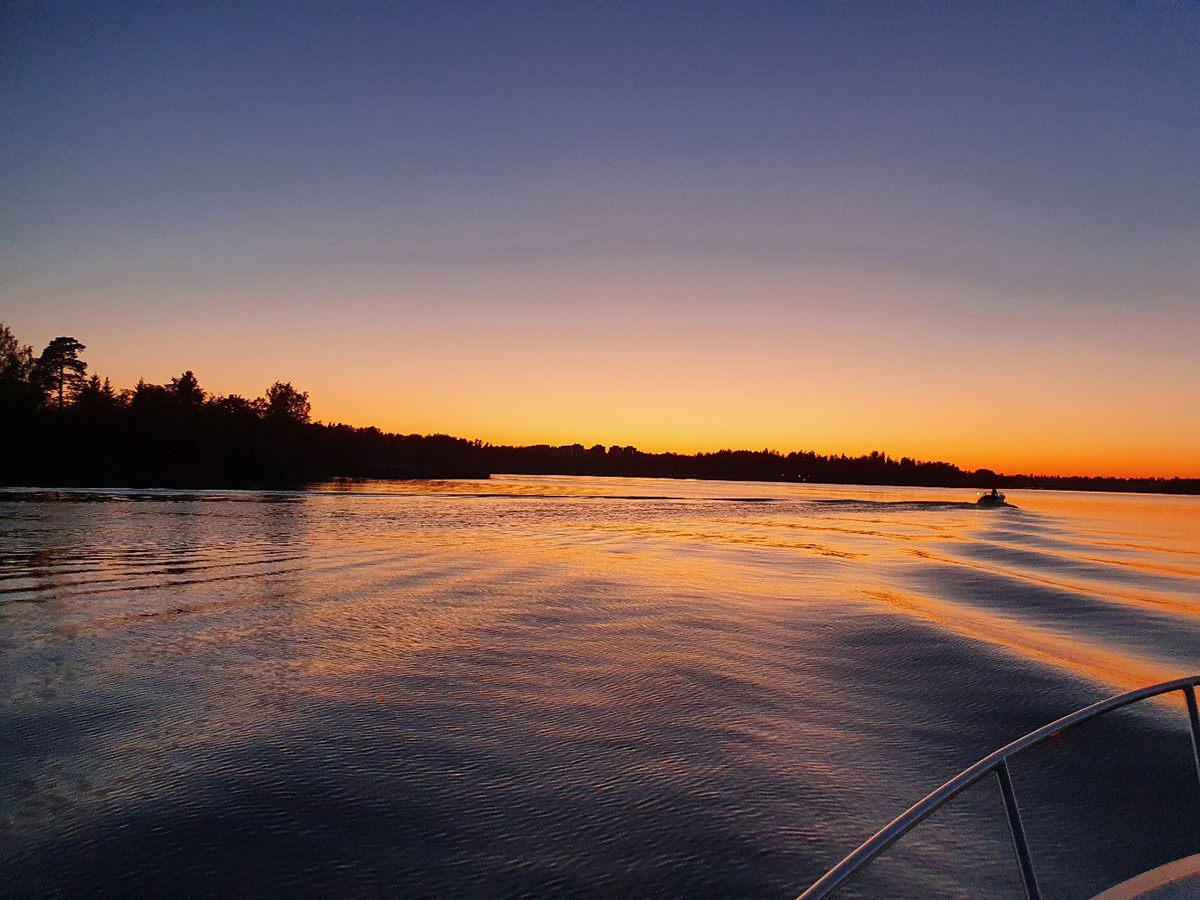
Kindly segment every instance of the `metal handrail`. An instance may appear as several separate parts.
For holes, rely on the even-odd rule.
[[[797,900],[820,900],[830,895],[861,867],[874,859],[899,839],[949,801],[993,772],[997,775],[1017,859],[1028,900],[1042,900],[1038,886],[1008,767],[1008,760],[1013,756],[1057,736],[1063,731],[1112,711],[1149,698],[1176,691],[1184,692],[1190,722],[1193,754],[1198,776],[1200,779],[1200,717],[1197,706],[1196,688],[1200,683],[1200,675],[1177,679],[1112,697],[1067,715],[1008,744],[974,764],[915,804],[865,842],[805,891]]]

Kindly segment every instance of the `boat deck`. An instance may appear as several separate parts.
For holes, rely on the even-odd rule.
[[[1164,865],[1139,875],[1101,893],[1093,900],[1195,900],[1200,897],[1200,853]]]

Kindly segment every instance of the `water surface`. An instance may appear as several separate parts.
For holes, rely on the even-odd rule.
[[[791,898],[894,814],[990,750],[1073,709],[1116,692],[1200,670],[1200,498],[1012,491],[1013,509],[975,509],[972,495],[946,490],[516,476],[481,481],[336,483],[308,492],[0,491],[0,894],[13,897],[171,895]],[[1156,702],[1074,732],[1021,760],[1014,773],[1047,897],[1085,897],[1143,868],[1200,848],[1200,798],[1180,704]],[[1019,897],[996,789],[982,784],[888,853],[856,887],[872,897]]]

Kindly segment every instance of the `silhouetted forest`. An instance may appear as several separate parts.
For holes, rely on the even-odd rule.
[[[275,382],[261,398],[208,394],[190,370],[164,384],[140,383],[123,391],[87,371],[83,344],[71,337],[57,337],[37,356],[0,323],[0,417],[5,437],[0,442],[0,484],[12,486],[247,487],[282,488],[335,478],[482,478],[491,473],[627,476],[978,488],[1049,488],[1198,494],[1200,479],[1120,478],[998,474],[987,469],[964,471],[950,463],[896,459],[878,452],[856,457],[799,452],[729,450],[691,455],[642,452],[631,446],[499,446],[454,437],[389,434],[374,428],[312,422],[308,395],[286,382]]]
[[[481,451],[488,466],[495,472],[530,474],[597,475],[767,481],[784,481],[841,484],[986,488],[993,487],[1200,494],[1200,479],[1126,478],[1000,474],[986,468],[967,472],[950,463],[917,461],[903,456],[898,460],[878,451],[863,456],[823,455],[808,451],[784,454],[767,448],[760,451],[728,450],[690,455],[642,452],[633,447],[572,445],[512,447],[482,444]]]
[[[86,346],[71,337],[55,338],[39,356],[16,340],[9,329],[0,324],[0,417],[6,434],[0,454],[0,483],[7,485],[173,487],[291,487],[334,477],[408,478],[487,476],[478,444],[452,437],[384,434],[377,429],[312,423],[308,395],[285,382],[275,382],[261,398],[208,394],[190,370],[162,385],[140,381],[134,388],[117,391],[108,380],[89,374],[81,355]]]

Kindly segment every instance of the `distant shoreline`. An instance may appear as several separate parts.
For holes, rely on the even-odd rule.
[[[789,478],[723,477],[679,474],[580,473],[562,472],[500,471],[485,473],[430,470],[399,475],[337,475],[289,484],[207,483],[168,482],[164,483],[17,483],[7,479],[0,484],[0,490],[53,492],[156,491],[201,491],[302,492],[321,493],[314,486],[340,480],[355,482],[377,481],[388,482],[423,481],[488,481],[494,477],[518,476],[586,478],[594,477],[764,484],[801,484],[814,487],[887,488],[921,488],[964,491],[991,489],[979,483],[919,484],[900,482],[818,481]],[[1132,479],[1109,479],[1078,476],[1000,476],[997,483],[1005,490],[1050,491],[1085,493],[1134,494],[1152,496],[1200,496],[1200,485],[1191,484],[1196,479],[1163,479],[1164,485],[1142,484],[1153,479],[1137,479],[1138,484],[1128,484]],[[1074,486],[1064,483],[1077,480],[1125,482],[1123,486]],[[969,479],[974,473],[964,473]]]
[[[400,480],[488,478],[491,473],[656,478],[961,489],[1044,489],[1200,496],[1200,478],[1128,478],[997,473],[987,468],[966,471],[948,462],[896,458],[879,451],[854,457],[809,451],[723,450],[691,454],[643,452],[632,446],[537,445],[507,446],[449,436],[386,433],[377,428],[312,422],[308,395],[286,382],[274,382],[261,398],[207,393],[190,370],[162,385],[140,382],[132,389],[119,390],[92,374],[79,354],[87,348],[73,337],[56,337],[37,358],[0,323],[0,419],[6,438],[0,442],[0,486],[258,489],[295,488],[340,477]]]

